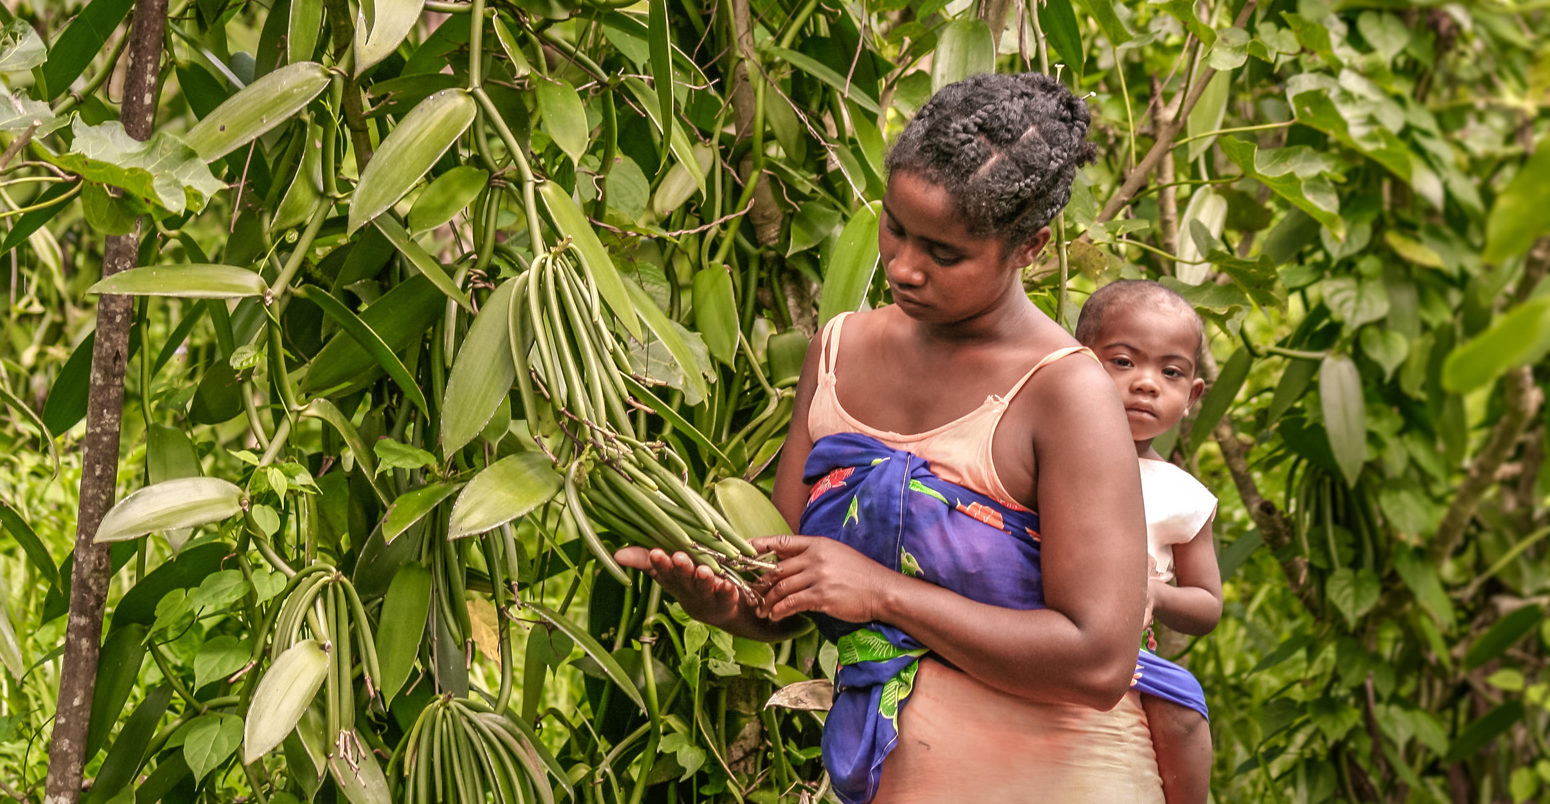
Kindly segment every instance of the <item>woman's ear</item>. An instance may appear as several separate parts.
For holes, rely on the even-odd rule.
[[[1010,256],[1013,264],[1020,269],[1033,263],[1034,259],[1047,244],[1051,236],[1051,229],[1047,226],[1040,229],[1031,240],[1015,249]]]

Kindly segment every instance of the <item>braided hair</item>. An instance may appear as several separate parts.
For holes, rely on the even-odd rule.
[[[886,165],[890,172],[907,172],[945,188],[973,235],[996,235],[1009,251],[1032,241],[1069,200],[1071,183],[1078,167],[1094,159],[1095,147],[1085,140],[1090,119],[1087,107],[1054,78],[1036,73],[1009,75],[988,73],[975,75],[942,88],[922,107],[888,155]]]

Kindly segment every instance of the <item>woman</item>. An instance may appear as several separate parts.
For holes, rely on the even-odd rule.
[[[778,640],[802,629],[804,612],[839,633],[868,623],[867,632],[888,638],[882,653],[909,664],[882,699],[908,700],[896,713],[857,726],[841,693],[825,732],[825,761],[846,801],[1161,801],[1161,788],[1142,710],[1130,687],[1145,604],[1145,534],[1138,474],[1122,405],[1107,374],[1068,334],[1027,300],[1020,274],[1047,242],[1049,220],[1066,204],[1074,171],[1092,157],[1086,108],[1047,75],[978,75],[943,89],[919,112],[890,154],[878,249],[895,304],[832,321],[809,350],[776,480],[774,501],[792,527],[820,525],[821,535],[771,537],[755,545],[780,557],[757,609],[687,556],[627,547],[618,560],[652,574],[696,618],[745,636]],[[879,465],[905,469],[899,480],[945,502],[941,488],[975,501],[955,508],[1034,522],[1010,551],[965,568],[967,583],[926,581],[914,555],[853,548],[838,526],[861,520],[856,508],[814,518],[830,490]],[[1004,594],[1025,598],[996,605],[977,593],[979,585],[1006,586],[1007,566],[1029,567]],[[972,562],[988,536],[935,542]],[[909,514],[898,522],[906,544],[924,525]],[[839,455],[873,449],[880,457],[854,463]],[[988,581],[972,574],[977,569],[1002,576]]]

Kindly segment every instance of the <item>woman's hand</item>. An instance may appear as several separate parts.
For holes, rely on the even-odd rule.
[[[620,565],[643,571],[657,582],[681,605],[685,612],[696,620],[723,628],[747,612],[741,592],[729,581],[715,574],[710,567],[695,564],[691,557],[683,552],[668,553],[660,548],[647,549],[639,546],[629,546],[616,551],[615,558]]]
[[[801,612],[818,612],[846,622],[865,623],[882,618],[884,596],[889,584],[902,582],[905,577],[868,558],[852,548],[828,538],[796,535],[781,535],[753,539],[752,544],[759,553],[774,552],[778,559],[777,567],[762,576],[763,602],[758,611],[759,615],[777,621]]]

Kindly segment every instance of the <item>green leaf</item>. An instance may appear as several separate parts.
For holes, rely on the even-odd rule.
[[[1513,698],[1499,705],[1467,726],[1460,732],[1442,761],[1450,765],[1474,756],[1493,740],[1523,720],[1524,716],[1524,705],[1521,699]]]
[[[1330,181],[1320,172],[1305,173],[1297,169],[1312,157],[1312,150],[1303,145],[1260,152],[1256,143],[1234,136],[1217,139],[1224,154],[1241,169],[1246,176],[1256,180],[1322,224],[1338,237],[1344,238],[1345,224],[1341,217],[1339,200]]]
[[[0,88],[0,131],[9,132],[20,132],[32,129],[35,123],[34,136],[39,137],[56,131],[70,121],[69,116],[56,117],[48,105],[24,95]],[[67,185],[56,185],[62,187]]]
[[[1348,485],[1354,485],[1368,457],[1364,406],[1361,379],[1353,361],[1345,355],[1330,355],[1322,361],[1319,379],[1319,393],[1325,428],[1333,455]]]
[[[523,282],[507,281],[496,288],[488,297],[470,326],[447,378],[441,417],[441,442],[443,454],[450,457],[481,433],[512,388],[516,369],[511,350],[510,319],[513,300]]]
[[[1232,80],[1232,72],[1228,70],[1215,73],[1207,84],[1186,120],[1186,132],[1188,137],[1193,138],[1221,128],[1225,116]],[[1193,162],[1209,150],[1217,139],[1215,135],[1190,142],[1188,146],[1188,161]]]
[[[690,405],[695,405],[708,396],[709,391],[699,364],[677,323],[671,320],[641,287],[633,283],[625,283],[624,286],[640,316],[682,372],[685,396]]]
[[[1383,368],[1385,381],[1392,377],[1395,370],[1404,363],[1409,351],[1409,342],[1401,332],[1379,327],[1365,327],[1360,331],[1359,342],[1363,353]]]
[[[46,62],[48,54],[44,42],[30,23],[23,19],[12,19],[0,34],[0,73],[11,73],[29,70]]]
[[[402,390],[408,399],[429,416],[429,409],[423,394],[414,378],[394,352],[368,323],[353,313],[330,294],[313,286],[305,286],[294,289],[293,294],[312,302],[339,325],[341,330],[363,348]],[[319,361],[323,355],[321,351],[315,361]],[[400,289],[409,283],[402,283]]]
[[[765,536],[791,533],[790,526],[763,491],[740,478],[725,478],[715,483],[714,492],[718,507],[741,536],[747,539]]]
[[[321,30],[323,13],[322,0],[291,0],[287,20],[285,45],[286,49],[286,62],[294,64],[313,59]],[[358,61],[361,55],[358,49],[355,55]]]
[[[353,232],[399,201],[441,157],[467,129],[475,117],[477,105],[474,99],[463,89],[448,89],[436,93],[419,102],[383,140],[362,174],[351,201],[348,218],[348,230]]]
[[[360,21],[355,26],[355,42],[354,46],[355,74],[359,76],[394,52],[421,19],[424,4],[423,0],[362,0],[362,14],[370,20],[369,26]],[[368,16],[367,7],[371,9]]]
[[[729,367],[733,365],[740,332],[731,276],[726,269],[711,266],[698,272],[694,275],[692,287],[696,329],[700,332],[712,356]]]
[[[204,161],[211,162],[256,139],[276,127],[290,120],[327,87],[331,79],[327,68],[313,62],[302,62],[282,67],[263,76],[237,92],[189,129],[184,139]]]
[[[590,128],[587,123],[585,110],[579,95],[573,86],[564,79],[535,75],[532,82],[543,129],[574,163],[578,163],[586,151],[589,141]]]
[[[39,439],[44,447],[48,450],[52,465],[53,477],[58,478],[61,467],[59,453],[54,434],[48,429],[42,417],[27,404],[7,388],[0,384],[0,403],[9,407],[29,421],[33,426],[37,428]]]
[[[648,38],[651,70],[658,100],[660,119],[664,128],[663,143],[671,142],[675,116],[673,100],[674,80],[673,76],[671,42],[669,36],[670,20],[666,0],[650,0],[648,7]]]
[[[135,141],[115,119],[93,127],[77,116],[72,127],[73,137],[71,151],[56,155],[44,154],[44,159],[87,180],[117,187],[144,203],[177,215],[187,209],[200,210],[208,198],[226,188],[225,184],[214,177],[198,154],[184,142],[164,131],[158,131],[146,142]]]
[[[389,507],[382,524],[383,540],[389,544],[429,513],[444,500],[460,488],[460,484],[448,483],[434,483],[402,494]]]
[[[233,299],[253,296],[264,297],[270,289],[259,274],[249,269],[215,264],[186,264],[149,266],[134,268],[120,272],[99,281],[88,289],[88,293],[102,294],[149,295],[170,297],[204,299]]]
[[[554,497],[563,484],[563,478],[546,456],[535,451],[510,455],[484,469],[469,482],[454,504],[450,517],[448,539],[454,539],[483,533],[521,516]]]
[[[712,456],[718,459],[722,465],[730,470],[742,471],[721,449],[671,406],[667,405],[648,388],[630,375],[621,377],[632,397],[638,401],[656,411],[672,429],[685,436]]]
[[[389,498],[377,479],[374,453],[367,447],[354,426],[333,403],[322,397],[313,400],[301,409],[300,416],[319,419],[331,425],[348,447],[354,460],[377,493],[382,502],[386,503]]]
[[[382,334],[385,342],[392,351],[399,352],[420,341],[425,333],[444,312],[444,297],[424,276],[413,276],[398,284],[360,313],[360,321],[374,332]],[[310,394],[328,390],[355,390],[364,387],[379,376],[380,363],[352,335],[342,332],[335,335],[310,361],[307,374],[301,379],[300,390]]]
[[[207,639],[201,646],[193,661],[195,680],[194,688],[196,691],[211,683],[222,680],[246,666],[251,656],[251,647],[236,636],[222,635]]]
[[[1048,42],[1064,62],[1069,67],[1079,76],[1083,73],[1085,58],[1079,26],[1070,0],[1047,0],[1038,11],[1042,30]]]
[[[439,262],[412,239],[391,213],[384,213],[373,219],[373,224],[394,247],[405,257],[407,261],[439,290],[467,311],[473,312],[473,307],[467,296]]]
[[[1443,386],[1449,390],[1462,393],[1484,386],[1515,366],[1537,364],[1550,352],[1550,296],[1539,296],[1511,310],[1496,320],[1484,331],[1452,351],[1443,365]]]
[[[1076,0],[1076,3],[1088,12],[1096,22],[1106,38],[1116,47],[1130,40],[1133,37],[1115,12],[1112,0]]]
[[[48,58],[38,71],[46,90],[44,100],[51,102],[62,96],[98,55],[102,53],[108,39],[126,16],[133,4],[133,0],[93,0],[75,16],[49,49]]]
[[[1500,618],[1483,634],[1471,644],[1464,658],[1465,670],[1473,670],[1500,656],[1515,643],[1532,632],[1544,618],[1544,611],[1539,605],[1527,604],[1516,609]]]
[[[877,102],[854,86],[846,77],[818,60],[798,51],[774,45],[768,45],[763,48],[773,60],[786,63],[834,89],[846,100],[855,104],[873,115],[881,115],[881,108]],[[935,58],[940,59],[942,52],[939,44]],[[987,35],[989,28],[984,28]]]
[[[86,182],[81,192],[82,210],[88,224],[103,235],[123,235],[133,231],[139,215],[132,202],[109,193],[106,186],[92,182]]]
[[[389,703],[406,681],[411,671],[424,635],[431,599],[431,572],[419,563],[409,562],[399,568],[395,574],[385,597],[376,635],[376,643],[381,674],[380,684],[384,702]]]
[[[1381,281],[1355,277],[1341,277],[1327,280],[1320,287],[1326,303],[1337,318],[1353,329],[1381,319],[1387,315],[1390,303],[1385,287]]]
[[[329,665],[329,654],[316,640],[308,639],[296,643],[280,654],[259,681],[251,700],[244,727],[242,760],[248,766],[278,746],[293,729],[323,684]]]
[[[633,304],[625,283],[588,219],[569,194],[555,182],[545,182],[539,186],[539,193],[559,234],[570,238],[587,276],[596,287],[602,299],[622,323],[627,331],[638,340],[643,336],[637,316],[637,305]]]
[[[1406,547],[1397,547],[1393,555],[1393,566],[1419,602],[1439,624],[1450,629],[1455,620],[1455,612],[1450,599],[1442,585],[1436,567],[1422,551]]]
[[[134,790],[137,773],[143,764],[156,731],[157,724],[165,714],[173,692],[171,685],[163,683],[150,690],[128,718],[94,779],[88,804],[109,801],[109,796],[115,791]],[[92,750],[87,757],[94,755]]]
[[[374,443],[373,448],[378,460],[376,473],[397,469],[411,470],[434,466],[436,462],[435,457],[428,451],[384,437]]]
[[[533,612],[543,619],[563,632],[582,648],[584,652],[598,664],[605,674],[631,701],[644,710],[645,705],[639,690],[626,672],[608,651],[602,647],[592,635],[560,615],[536,603],[526,602],[524,608]]]
[[[1176,279],[1194,285],[1202,284],[1211,273],[1211,266],[1201,261],[1214,251],[1213,247],[1222,234],[1228,211],[1228,203],[1225,197],[1206,186],[1196,191],[1191,197],[1179,221],[1180,235],[1175,253],[1179,261],[1176,268]]]
[[[934,93],[945,86],[974,74],[994,71],[995,45],[989,26],[982,20],[972,17],[956,19],[946,24],[941,31],[932,61],[932,89]]]
[[[212,770],[220,766],[233,755],[242,740],[243,720],[233,715],[217,713],[208,713],[194,718],[180,730],[184,732],[182,746],[184,757],[194,777],[196,783]]]
[[[1544,213],[1550,206],[1550,135],[1538,142],[1532,156],[1524,163],[1492,205],[1487,222],[1486,243],[1483,259],[1490,263],[1500,262],[1510,257],[1527,252],[1537,238],[1550,230],[1550,217]]]
[[[111,628],[101,647],[87,734],[85,759],[90,760],[106,742],[113,726],[120,716],[134,686],[144,659],[146,629],[139,625],[128,625],[123,627]]]
[[[469,165],[460,165],[435,178],[416,199],[407,216],[408,229],[410,233],[417,233],[436,228],[450,221],[470,204],[488,184],[489,173],[481,168]]]
[[[1252,355],[1244,348],[1239,348],[1222,367],[1216,380],[1204,396],[1193,424],[1190,429],[1190,436],[1185,455],[1192,455],[1209,439],[1217,424],[1228,411],[1247,377],[1253,362]]]
[[[94,538],[96,544],[135,538],[149,533],[174,529],[196,527],[224,520],[240,513],[244,504],[243,490],[227,481],[216,478],[197,477],[170,480],[147,486],[128,495],[104,516]]]
[[[820,296],[819,325],[824,325],[839,313],[858,309],[864,301],[878,262],[877,244],[880,202],[871,202],[856,211],[840,234],[824,274]]]
[[[0,499],[0,525],[21,547],[42,579],[52,588],[57,588],[61,585],[57,567],[47,548],[24,518],[12,507],[4,501]]]
[[[1381,582],[1375,573],[1365,568],[1354,570],[1348,567],[1342,567],[1335,570],[1329,577],[1326,583],[1326,596],[1336,609],[1340,611],[1351,628],[1355,628],[1358,620],[1375,605],[1381,592]]]

